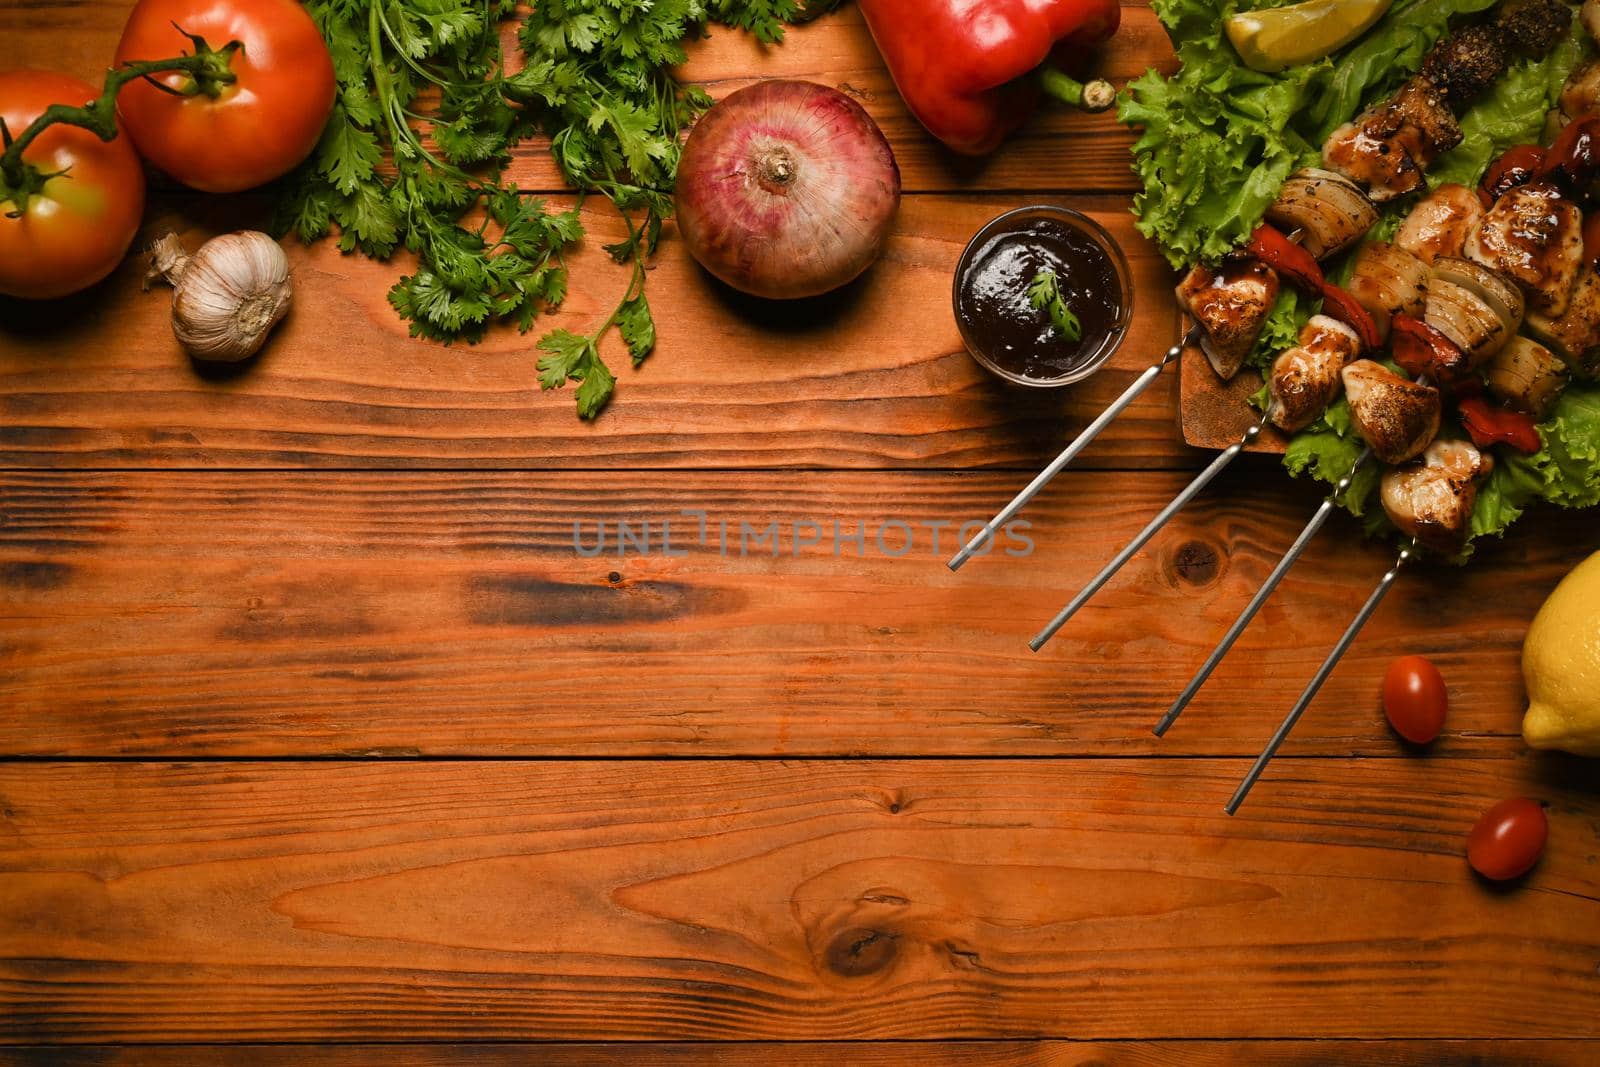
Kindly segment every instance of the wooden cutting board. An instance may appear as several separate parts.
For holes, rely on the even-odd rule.
[[[1195,447],[1220,450],[1234,444],[1256,420],[1257,414],[1247,401],[1261,386],[1263,377],[1257,372],[1246,367],[1232,381],[1224,382],[1219,378],[1202,352],[1196,348],[1187,348],[1180,363],[1179,419],[1184,442]],[[1250,447],[1249,451],[1282,454],[1288,438],[1269,426]]]

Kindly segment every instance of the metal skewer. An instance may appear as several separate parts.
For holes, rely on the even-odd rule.
[[[947,565],[951,571],[957,570],[1046,485],[1058,474],[1144,391],[1150,386],[1167,366],[1178,359],[1186,347],[1198,344],[1202,335],[1200,326],[1196,324],[1155,363],[1142,372],[1126,389],[1047,466],[949,560]]]
[[[1414,540],[1411,545],[1401,550],[1393,565],[1380,580],[1373,592],[1332,649],[1225,806],[1228,815],[1235,814],[1260,776],[1347,650],[1388,592],[1403,567],[1414,555],[1416,545]]]
[[[1372,458],[1372,450],[1368,446],[1357,458],[1350,470],[1328,494],[1299,535],[1237,618],[1168,711],[1153,729],[1155,736],[1163,736],[1190,703],[1289,570],[1333,512],[1357,475]]]
[[[1224,450],[1176,496],[1098,573],[1082,589],[1028,644],[1035,653],[1166,524],[1253,442],[1265,427],[1267,418],[1263,417],[1246,430],[1239,440]]]

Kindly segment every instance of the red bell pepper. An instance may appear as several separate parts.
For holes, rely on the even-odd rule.
[[[1374,352],[1381,348],[1382,342],[1375,322],[1365,308],[1361,306],[1351,294],[1336,285],[1325,283],[1321,291],[1324,313],[1349,325],[1357,334],[1365,351]]]
[[[1539,170],[1539,177],[1550,178],[1564,185],[1572,192],[1584,192],[1600,171],[1600,115],[1591,112],[1569,122],[1545,154]]]
[[[1492,207],[1494,202],[1508,190],[1532,180],[1543,167],[1545,160],[1545,150],[1537,145],[1525,144],[1511,147],[1490,164],[1481,181],[1478,190],[1479,198],[1485,208]]]
[[[1395,313],[1391,319],[1390,345],[1393,360],[1414,377],[1428,377],[1438,384],[1453,384],[1470,370],[1469,357],[1443,333],[1423,320],[1404,313]]]
[[[1457,405],[1464,426],[1475,445],[1483,449],[1498,443],[1504,443],[1524,454],[1534,454],[1544,447],[1532,416],[1491,405],[1483,395],[1458,398]]]
[[[865,19],[901,95],[911,112],[937,138],[955,151],[975,156],[990,152],[1027,118],[1042,93],[1070,97],[1096,97],[1088,103],[1109,106],[1112,94],[1107,83],[1092,84],[1092,92],[1058,72],[1050,70],[1043,79],[1030,76],[1049,59],[1065,59],[1112,36],[1120,21],[1120,0],[858,0]]]
[[[1309,294],[1320,295],[1324,285],[1323,273],[1315,258],[1306,250],[1270,224],[1261,223],[1253,232],[1247,247],[1248,252]]]

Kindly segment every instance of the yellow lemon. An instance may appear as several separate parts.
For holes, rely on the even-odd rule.
[[[1301,3],[1232,15],[1225,24],[1228,38],[1246,65],[1258,71],[1273,72],[1321,58],[1354,41],[1385,14],[1393,0],[1306,0]]]
[[[1535,617],[1524,643],[1523,670],[1530,703],[1523,722],[1523,737],[1532,748],[1559,749],[1583,756],[1600,757],[1600,552],[1585,560],[1560,582]]]

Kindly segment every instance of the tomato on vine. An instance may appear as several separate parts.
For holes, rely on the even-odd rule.
[[[128,84],[118,97],[118,113],[139,151],[149,162],[184,185],[206,192],[233,192],[253,188],[288,173],[314,150],[334,106],[335,76],[328,48],[318,27],[297,0],[140,0],[131,14],[116,52],[116,66],[186,53],[218,55],[226,66],[228,77],[196,76],[184,71],[166,71]]]
[[[59,123],[49,127],[0,161],[0,294],[35,299],[56,298],[85,288],[106,277],[123,258],[139,227],[145,192],[144,174],[134,149],[125,136],[103,141],[93,130]],[[51,105],[79,106],[99,96],[99,90],[75,78],[52,72],[20,70],[0,74],[0,114],[8,150]]]

